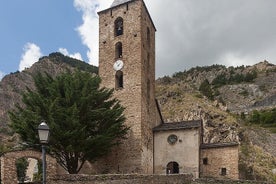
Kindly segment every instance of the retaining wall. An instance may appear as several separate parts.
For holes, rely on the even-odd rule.
[[[72,184],[70,183],[79,184],[272,184],[274,183],[251,181],[229,180],[204,179],[200,179],[194,180],[191,174],[183,174],[179,175],[64,175],[56,176],[47,181],[48,184]]]

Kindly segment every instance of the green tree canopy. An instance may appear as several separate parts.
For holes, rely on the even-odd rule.
[[[66,169],[71,174],[79,172],[85,161],[92,161],[108,153],[114,145],[119,144],[121,140],[125,137],[129,128],[124,125],[125,118],[123,114],[124,109],[116,98],[112,98],[113,90],[100,87],[100,78],[97,76],[92,76],[90,73],[78,71],[74,73],[68,72],[57,77],[55,79],[48,75],[37,74],[34,78],[36,88],[35,92],[29,89],[22,96],[24,107],[17,106],[15,110],[10,112],[11,124],[12,129],[21,136],[22,140],[34,148],[39,149],[39,142],[37,128],[41,120],[45,120],[50,128],[50,132],[49,153],[55,157],[62,167]]]
[[[205,96],[209,99],[211,100],[215,100],[214,99],[213,91],[209,82],[206,78],[201,84],[199,88],[199,91]]]
[[[276,108],[271,109],[259,111],[255,110],[250,114],[249,118],[249,122],[256,124],[266,125],[264,124],[270,125],[274,125],[272,124],[276,125]]]
[[[19,182],[24,182],[24,181],[26,177],[26,172],[29,164],[27,158],[23,158],[25,157],[18,159],[17,159],[15,164],[17,169],[17,177]]]

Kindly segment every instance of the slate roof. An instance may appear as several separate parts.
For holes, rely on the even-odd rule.
[[[110,8],[123,4],[129,2],[133,0],[114,0]]]
[[[203,144],[201,145],[201,149],[206,149],[215,148],[219,148],[228,147],[237,146],[240,144],[236,142],[225,142],[223,143],[213,143]]]
[[[189,121],[175,122],[167,123],[163,123],[158,126],[154,128],[153,127],[153,131],[158,131],[175,130],[186,129],[197,128],[201,127],[201,120],[192,120],[194,121]]]

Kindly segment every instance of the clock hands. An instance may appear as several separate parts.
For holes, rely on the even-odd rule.
[[[117,71],[122,69],[124,64],[122,60],[117,60],[114,64],[113,66],[115,71],[116,70]]]

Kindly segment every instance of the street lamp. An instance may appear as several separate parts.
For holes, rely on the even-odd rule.
[[[38,127],[38,133],[40,141],[40,142],[42,145],[42,159],[43,175],[43,184],[46,184],[46,161],[45,146],[48,142],[50,130],[47,124],[43,121],[42,121],[40,125]]]

